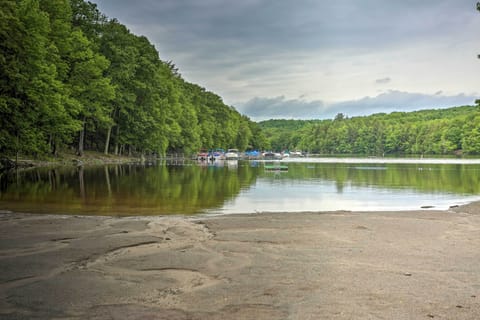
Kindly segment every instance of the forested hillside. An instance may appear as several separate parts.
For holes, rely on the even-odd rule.
[[[276,150],[304,150],[312,153],[329,154],[352,154],[375,155],[398,154],[480,154],[480,106],[464,106],[455,108],[409,112],[396,112],[388,114],[376,114],[369,116],[347,118],[343,114],[339,114],[332,120],[303,121],[299,120],[272,120],[261,122],[260,126],[271,143],[272,148]]]
[[[155,47],[145,37],[134,35],[116,19],[109,19],[98,10],[95,4],[81,0],[3,0],[0,11],[0,155],[24,154],[29,155],[57,154],[61,150],[74,150],[81,155],[86,149],[118,154],[145,153],[193,152],[201,148],[263,148],[265,141],[257,124],[223,103],[219,96],[183,79],[172,62],[162,61]]]

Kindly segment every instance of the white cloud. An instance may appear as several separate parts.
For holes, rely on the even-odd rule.
[[[403,1],[365,0],[324,1],[310,0],[287,1],[251,0],[236,1],[226,0],[136,0],[94,0],[106,15],[117,18],[135,33],[146,35],[155,45],[163,60],[173,60],[186,80],[196,83],[222,96],[226,103],[245,108],[250,114],[279,115],[302,117],[332,110],[341,106],[352,112],[370,107],[372,112],[388,111],[395,101],[404,103],[398,107],[442,104],[446,96],[459,97],[463,91],[467,97],[478,90],[478,76],[480,72],[478,37],[480,18],[472,0],[437,0]],[[420,103],[422,97],[416,96],[418,104],[395,92],[434,92],[440,90],[439,99]],[[262,108],[274,104],[276,109],[254,110],[255,105]],[[380,90],[392,89],[393,83],[396,90],[379,94]],[[295,105],[300,111],[289,110],[288,105]],[[296,98],[300,96],[308,97],[312,102]],[[236,101],[249,101],[242,104]],[[392,98],[385,102],[386,96]]]
[[[395,111],[411,111],[423,109],[437,109],[465,105],[473,105],[475,100],[479,97],[462,94],[450,96],[442,95],[438,93],[432,94],[413,93],[391,90],[373,97],[365,97],[360,99],[328,104],[319,100],[313,101],[307,101],[299,99],[287,99],[283,96],[272,98],[255,98],[243,104],[237,106],[240,111],[256,121],[260,121],[270,119],[324,119],[333,118],[337,113],[342,113],[348,116],[357,116],[383,112],[389,113]]]

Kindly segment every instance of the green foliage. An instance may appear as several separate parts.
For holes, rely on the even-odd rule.
[[[64,105],[66,94],[64,85],[59,78],[66,73],[66,68],[56,43],[61,27],[49,20],[49,15],[41,9],[39,1],[31,0],[23,1],[7,1],[1,8],[2,23],[1,30],[1,51],[2,60],[0,90],[1,94],[0,103],[1,120],[0,143],[0,152],[7,154],[22,153],[40,154],[49,152],[57,140],[66,140],[75,128],[75,121],[69,117]],[[52,32],[51,24],[60,29]]]
[[[264,121],[259,123],[259,128],[262,130],[267,141],[267,145],[269,149],[280,151],[283,150],[291,150],[295,149],[301,145],[301,136],[298,135],[300,129],[304,128],[307,124],[314,123],[314,120],[285,120],[270,120]]]
[[[19,154],[42,155],[50,152],[56,154],[59,148],[76,148],[81,155],[85,149],[117,153],[141,153],[194,152],[200,148],[233,148],[245,149],[251,146],[262,147],[265,141],[255,124],[232,108],[224,104],[220,97],[198,86],[184,81],[173,63],[161,61],[157,51],[147,38],[136,36],[115,19],[108,20],[92,2],[80,0],[4,0],[0,9],[0,153],[7,155]]]
[[[334,120],[318,120],[312,121],[290,120],[271,120],[259,123],[270,141],[273,149],[277,150],[292,149],[301,149],[312,153],[327,154],[358,154],[371,155],[404,154],[480,154],[480,111],[477,106],[464,106],[446,109],[428,110],[407,113],[403,112],[394,112],[390,114],[376,114],[371,116],[347,118],[342,114],[337,115]]]

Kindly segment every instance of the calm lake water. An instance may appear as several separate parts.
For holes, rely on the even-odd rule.
[[[330,159],[292,159],[278,162],[274,166],[282,165],[284,170],[267,170],[271,162],[251,161],[218,161],[214,163],[182,162],[160,162],[149,165],[115,165],[91,167],[78,167],[42,168],[0,176],[0,209],[20,212],[128,216],[143,215],[215,213],[223,214],[261,212],[348,210],[395,210],[418,209],[425,206],[440,209],[480,200],[480,160],[426,160]]]

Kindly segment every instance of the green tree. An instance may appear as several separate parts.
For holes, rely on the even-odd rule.
[[[54,139],[65,138],[75,128],[75,124],[69,116],[64,107],[65,93],[62,83],[59,79],[56,65],[60,60],[57,47],[50,37],[51,33],[50,23],[48,14],[40,9],[39,1],[31,0],[22,1],[7,1],[2,5],[1,14],[5,19],[0,20],[8,25],[2,26],[2,81],[1,85],[2,97],[0,101],[2,120],[2,128],[1,149],[7,152],[38,154],[49,152]]]
[[[111,102],[114,97],[114,88],[111,84],[110,78],[104,76],[104,73],[107,69],[110,63],[105,57],[93,51],[90,41],[83,35],[81,31],[77,30],[72,33],[73,43],[73,49],[69,57],[69,61],[71,66],[70,76],[68,83],[72,96],[76,100],[78,117],[81,122],[81,128],[78,141],[78,154],[83,156],[86,132],[89,128],[94,131],[99,129],[108,130],[112,122],[111,116],[112,107]]]
[[[103,31],[104,25],[107,21],[107,17],[98,10],[97,5],[89,1],[79,0],[69,0],[70,2],[72,13],[72,27],[80,29],[89,40],[97,46],[99,45],[99,41],[102,35]]]
[[[23,88],[19,87],[19,80],[24,79],[26,75],[21,74],[22,62],[20,58],[26,59],[20,56],[22,49],[22,38],[26,37],[23,25],[18,12],[17,1],[12,0],[8,1],[4,1],[0,9],[0,49],[2,54],[0,56],[0,143],[0,153],[7,154],[19,151],[20,134],[27,130],[29,125],[26,120],[22,116],[21,112],[24,107],[22,102]],[[19,124],[23,119],[25,123]]]
[[[241,115],[232,107],[225,105],[219,96],[183,79],[172,62],[165,62],[160,59],[157,51],[147,38],[134,35],[116,19],[108,20],[92,2],[81,0],[4,0],[0,9],[0,153],[5,154],[17,154],[21,153],[37,155],[53,152],[66,145],[75,146],[81,155],[88,148],[108,153],[113,149],[116,154],[129,152],[164,154],[168,151],[192,152],[201,147],[236,147],[242,149],[253,146],[263,146],[267,143],[261,129],[249,119]]]
[[[395,154],[457,154],[463,151],[469,153],[476,152],[476,130],[471,119],[475,119],[479,115],[478,107],[469,106],[435,110],[425,110],[414,112],[394,112],[390,114],[377,114],[365,117],[357,117],[349,118],[337,116],[335,120],[313,120],[308,122],[297,120],[272,120],[261,122],[260,125],[269,141],[275,146],[288,143],[313,153],[372,154],[376,155]]]
[[[114,154],[120,153],[120,147],[128,142],[128,132],[123,133],[123,129],[127,130],[131,112],[134,108],[135,102],[137,98],[135,94],[133,85],[135,80],[135,76],[139,54],[138,50],[134,44],[133,36],[127,29],[127,28],[114,19],[106,23],[103,28],[100,44],[100,52],[111,62],[105,74],[112,79],[112,82],[115,86],[115,96],[111,115],[114,121],[111,126],[107,129],[107,136],[105,144],[105,150],[108,154],[110,139],[113,124],[115,127],[114,137],[115,141]]]

